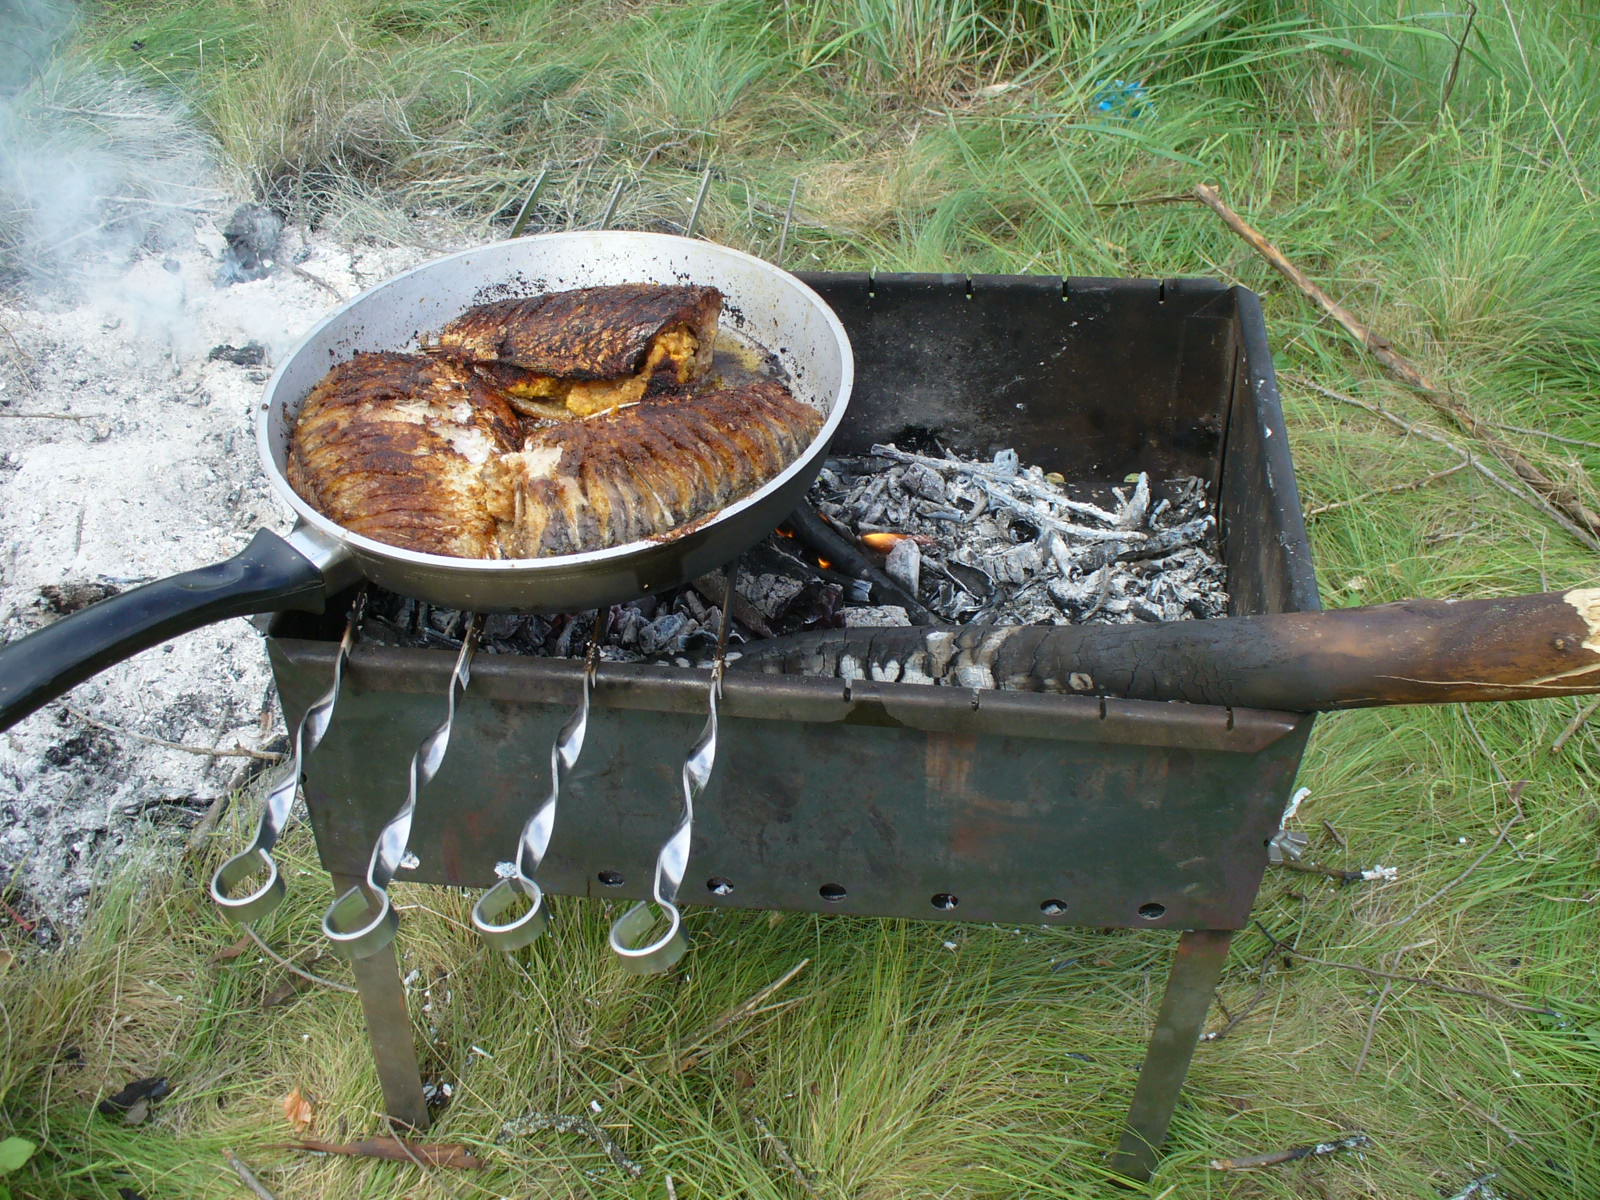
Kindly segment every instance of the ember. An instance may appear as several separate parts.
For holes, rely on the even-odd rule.
[[[734,640],[747,641],[821,628],[895,626],[926,622],[1011,625],[1155,622],[1222,616],[1226,609],[1225,570],[1216,553],[1215,525],[1203,482],[1191,477],[1153,483],[1143,472],[1122,487],[1071,485],[1005,450],[988,460],[908,451],[880,443],[867,455],[829,458],[807,500],[819,517],[781,528],[744,556],[734,607]],[[684,667],[705,660],[720,618],[721,580],[708,576],[660,596],[644,596],[612,608],[602,654],[608,662],[668,661]],[[566,657],[582,652],[593,614],[527,615],[498,614],[486,617],[482,644],[491,652]],[[365,629],[368,640],[400,646],[459,646],[462,615],[383,592],[374,598]],[[841,545],[862,563],[858,572],[833,548]]]

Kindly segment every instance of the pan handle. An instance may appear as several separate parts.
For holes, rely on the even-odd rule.
[[[327,595],[344,581],[351,561],[345,548],[301,527],[286,539],[263,529],[232,559],[165,578],[101,601],[0,648],[0,730],[4,730],[100,670],[177,635],[230,617],[297,608],[320,613]]]

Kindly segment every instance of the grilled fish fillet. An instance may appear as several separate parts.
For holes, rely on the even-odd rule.
[[[520,420],[502,397],[466,367],[424,356],[382,352],[359,354],[332,369],[311,392],[296,420],[287,467],[288,482],[309,504],[350,531],[402,548],[459,557],[500,558],[495,519],[489,512],[483,485],[484,465],[519,446]]]
[[[589,551],[666,534],[714,512],[765,483],[793,462],[821,428],[822,416],[773,381],[679,397],[651,397],[628,407],[538,430],[527,437],[520,451],[491,459],[483,471],[493,514],[500,523],[500,546],[507,557],[529,558]]]
[[[428,352],[473,365],[500,387],[530,416],[549,415],[538,402],[563,404],[574,414],[587,415],[639,400],[654,385],[687,385],[710,366],[722,297],[715,287],[631,283],[565,291],[488,303],[470,309],[444,327]]]

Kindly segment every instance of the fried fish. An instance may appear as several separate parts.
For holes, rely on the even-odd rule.
[[[506,557],[530,558],[589,551],[663,535],[713,513],[776,476],[799,456],[823,425],[820,414],[771,381],[680,397],[651,397],[627,407],[529,433],[520,450],[491,459],[484,467],[486,494],[500,529],[499,544]]]
[[[489,513],[482,468],[498,456],[518,449],[522,423],[501,395],[463,366],[418,355],[382,352],[359,354],[332,369],[310,393],[295,423],[287,466],[289,484],[316,509],[351,531],[391,545],[424,552],[471,558],[500,557],[496,519]]]
[[[639,400],[652,390],[689,384],[710,367],[723,295],[714,287],[624,283],[496,301],[475,306],[447,324],[426,350],[435,356],[471,365],[505,393],[528,416],[548,417],[556,404],[581,417]]]

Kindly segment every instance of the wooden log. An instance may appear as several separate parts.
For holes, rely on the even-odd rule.
[[[796,635],[746,647],[729,669],[804,674],[1302,711],[1391,705],[1523,699],[1600,692],[1600,588],[1517,597],[1452,601],[1416,600],[1371,607],[1136,625],[855,629]]]

